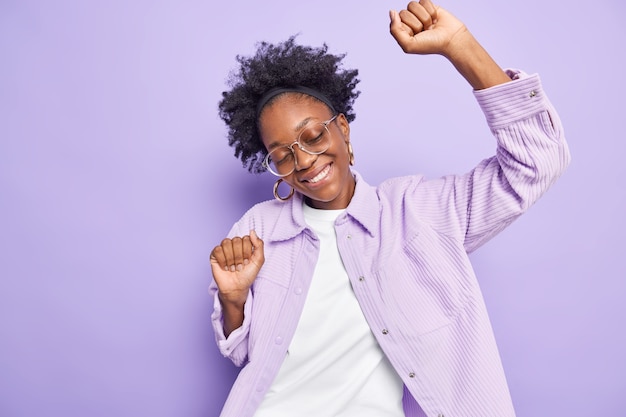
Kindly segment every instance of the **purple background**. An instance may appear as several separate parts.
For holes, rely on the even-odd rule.
[[[206,291],[210,277],[208,253],[251,204],[271,197],[272,177],[249,175],[232,155],[216,107],[236,54],[249,54],[258,40],[280,41],[299,31],[299,42],[317,46],[326,41],[334,53],[348,52],[346,66],[359,68],[361,81],[352,134],[358,170],[373,184],[387,177],[419,172],[432,176],[465,171],[494,151],[494,143],[467,84],[442,57],[404,56],[388,33],[388,8],[403,8],[406,3],[272,0],[263,2],[155,1],[0,1],[0,415],[4,417],[82,416],[217,416],[237,370],[217,352],[208,319],[212,306]],[[623,120],[625,9],[620,1],[515,3],[477,0],[472,2],[449,1],[442,4],[463,20],[501,65],[540,73],[546,89],[563,120],[573,155],[573,164],[557,184],[523,217],[472,256],[484,291],[519,416],[559,416],[622,415],[626,402],[626,303],[624,155],[626,139],[618,127]]]

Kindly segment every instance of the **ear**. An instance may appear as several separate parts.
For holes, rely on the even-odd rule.
[[[348,121],[343,113],[340,113],[338,117],[337,118],[337,125],[342,133],[345,143],[349,143],[350,139],[350,126]]]

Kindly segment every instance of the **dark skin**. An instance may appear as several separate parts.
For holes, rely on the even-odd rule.
[[[446,57],[475,90],[488,88],[511,80],[476,40],[461,21],[445,10],[435,5],[429,0],[411,1],[401,12],[390,11],[390,32],[404,52],[410,54],[437,54]],[[307,204],[318,209],[342,209],[348,206],[354,193],[355,183],[354,178],[350,172],[348,147],[350,128],[345,118],[341,115],[328,126],[333,143],[327,151],[319,155],[308,155],[295,146],[296,158],[296,171],[284,178],[285,182],[304,196]],[[244,306],[249,291],[265,260],[262,241],[252,229],[249,235],[224,240],[211,251],[211,264],[213,275],[219,290],[218,295],[223,308],[224,332],[226,336],[242,325],[244,317]],[[325,121],[333,116],[327,106],[317,100],[288,93],[279,97],[276,101],[264,108],[259,120],[260,131],[263,142],[268,152],[275,145],[289,145],[293,142],[305,123]]]
[[[354,193],[355,181],[349,169],[350,156],[348,150],[350,126],[342,113],[327,126],[330,134],[331,146],[321,155],[312,155],[303,151],[297,146],[293,147],[295,154],[295,171],[282,179],[298,192],[305,196],[306,203],[312,207],[320,209],[342,209],[347,207]],[[326,121],[334,115],[326,105],[316,99],[292,93],[282,95],[270,105],[265,107],[259,119],[260,133],[264,146],[269,150],[277,146],[284,146],[293,143],[298,134],[309,125]]]

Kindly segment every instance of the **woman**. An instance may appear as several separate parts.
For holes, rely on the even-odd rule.
[[[242,369],[222,411],[222,416],[515,416],[482,296],[467,254],[507,226],[541,196],[568,165],[569,155],[558,117],[544,94],[538,77],[500,69],[459,20],[429,0],[409,3],[406,10],[390,12],[390,31],[404,52],[412,54],[440,54],[447,58],[470,84],[496,138],[498,152],[466,174],[427,181],[419,175],[392,179],[374,188],[350,167],[355,163],[349,133],[358,72],[340,69],[341,56],[328,55],[326,48],[315,49],[295,45],[293,38],[280,45],[261,44],[254,58],[239,58],[241,67],[220,103],[220,114],[229,127],[230,143],[251,171],[268,170],[279,178],[274,188],[276,199],[253,206],[235,225],[228,236],[210,254],[214,280],[209,288],[214,300],[213,322],[220,351]],[[282,182],[291,187],[291,192],[281,196],[278,187]]]

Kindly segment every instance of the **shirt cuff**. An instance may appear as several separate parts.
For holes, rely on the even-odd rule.
[[[549,108],[548,102],[542,87],[538,74],[528,75],[521,71],[508,69],[506,73],[513,79],[509,82],[473,92],[486,118],[488,124],[492,130],[508,125],[514,122],[528,118]]]
[[[214,295],[214,309],[211,317],[219,350],[225,356],[229,356],[235,347],[241,343],[247,338],[249,330],[253,296],[250,289],[244,306],[244,321],[240,327],[232,331],[228,337],[224,336],[223,325],[223,313],[221,303],[220,303],[217,290]]]

